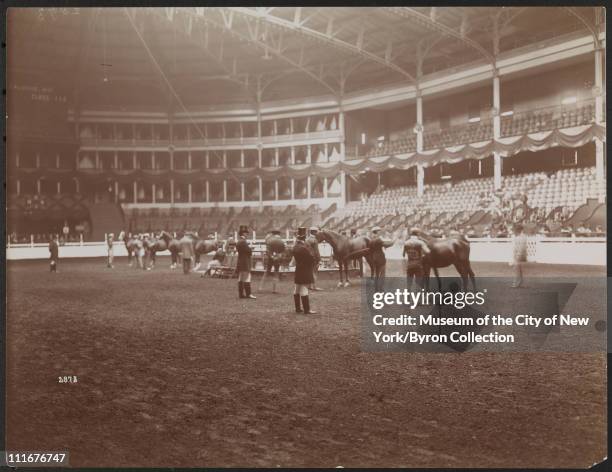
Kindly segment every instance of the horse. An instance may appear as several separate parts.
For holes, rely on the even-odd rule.
[[[277,234],[270,234],[265,238],[266,250],[266,256],[264,273],[260,282],[258,291],[262,290],[266,278],[269,272],[271,275],[273,266],[276,268],[275,273],[277,277],[273,282],[273,293],[276,293],[276,286],[277,280],[280,281],[280,266],[285,267],[290,261],[292,256],[290,251],[281,236]]]
[[[136,255],[135,253],[137,249],[136,241],[136,237],[132,235],[128,236],[125,236],[124,241],[124,242],[128,256],[128,261],[129,267],[132,267],[132,257]]]
[[[429,286],[430,271],[433,269],[437,280],[439,289],[441,290],[441,284],[438,269],[453,265],[459,274],[462,280],[463,289],[467,291],[468,276],[472,283],[474,290],[476,290],[475,275],[471,267],[470,260],[470,245],[469,241],[465,236],[461,234],[443,239],[436,239],[421,231],[418,237],[427,243],[431,253],[424,257],[423,263],[425,286],[427,290]]]
[[[338,261],[339,267],[340,280],[337,287],[347,287],[350,285],[349,274],[349,263],[353,260],[357,259],[360,263],[361,273],[363,273],[362,264],[362,259],[364,256],[368,264],[373,277],[373,265],[369,257],[369,240],[367,237],[359,236],[353,238],[349,238],[336,232],[329,230],[319,230],[315,236],[319,243],[325,241],[329,243],[332,248],[334,259]]]
[[[195,265],[194,270],[195,271],[199,270],[201,263],[200,261],[201,255],[205,255],[218,250],[222,246],[222,242],[215,240],[206,240],[198,239],[194,236]]]
[[[178,262],[178,255],[180,251],[180,245],[178,240],[165,231],[162,231],[157,238],[151,239],[147,239],[145,242],[145,247],[147,254],[151,261],[150,268],[155,266],[156,253],[169,250],[172,258],[171,269],[176,269]]]

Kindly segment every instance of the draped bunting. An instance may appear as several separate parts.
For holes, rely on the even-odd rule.
[[[497,152],[504,158],[525,151],[540,151],[554,146],[579,147],[595,139],[606,140],[606,127],[599,124],[592,124],[568,129],[539,132],[517,137],[509,137],[435,150],[340,161],[334,146],[330,156],[330,162],[320,162],[272,167],[231,168],[182,170],[151,170],[137,169],[129,170],[107,169],[19,169],[19,173],[38,178],[54,173],[59,176],[78,177],[93,182],[109,180],[127,183],[137,180],[147,183],[156,183],[173,179],[179,183],[187,183],[201,180],[215,182],[226,180],[237,180],[243,183],[258,176],[265,181],[287,178],[303,179],[311,175],[330,178],[334,178],[341,172],[354,174],[366,171],[380,172],[392,168],[407,169],[418,164],[428,167],[443,163],[455,163],[465,159],[483,159]]]

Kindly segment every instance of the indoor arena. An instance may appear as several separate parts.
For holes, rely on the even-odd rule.
[[[399,279],[436,288],[435,278],[454,278],[475,289],[489,279],[504,286],[509,306],[553,278],[573,284],[571,293],[559,306],[559,314],[581,314],[590,320],[588,332],[606,335],[606,24],[604,7],[305,7],[9,8],[6,26],[6,451],[64,451],[71,467],[216,467],[587,468],[607,458],[607,351],[580,342],[580,349],[499,350],[471,347],[450,352],[371,352],[363,347],[363,306],[370,289],[379,292]]]

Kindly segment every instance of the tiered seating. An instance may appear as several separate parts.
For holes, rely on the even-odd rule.
[[[515,220],[517,214],[513,212],[527,196],[527,211],[522,212],[521,221],[537,216],[543,222],[553,209],[562,207],[567,218],[589,199],[604,199],[606,190],[605,182],[597,183],[594,168],[573,169],[559,171],[549,176],[542,172],[509,176],[504,178],[501,191],[494,192],[493,178],[482,178],[466,180],[454,184],[446,183],[425,186],[423,196],[418,198],[416,186],[409,186],[383,190],[360,202],[353,202],[330,218],[328,226],[336,230],[353,228],[365,230],[374,225],[384,226],[392,231],[412,225],[417,225],[429,230],[455,227],[464,229],[493,223],[493,215],[501,213],[508,223]]]
[[[366,157],[372,157],[413,152],[416,150],[416,137],[407,134],[397,139],[385,142],[384,142],[382,146],[376,146],[369,150]]]
[[[595,176],[595,168],[592,167],[588,168],[576,168],[560,170],[548,178],[543,180],[539,185],[526,193],[529,206],[539,208],[545,208],[547,212],[559,206],[568,207],[572,210],[585,203],[588,198],[604,198],[606,193],[605,182],[597,182]]]
[[[566,128],[588,124],[594,122],[595,116],[593,103],[588,103],[581,106],[572,108],[535,111],[502,119],[501,126],[501,136],[514,136],[541,131]]]
[[[429,133],[425,133],[424,138],[424,145],[425,149],[431,149],[454,146],[489,140],[493,138],[493,131],[492,124],[488,123],[477,123],[462,127],[458,127],[446,129],[438,132]]]
[[[153,208],[149,209],[125,208],[124,212],[127,229],[132,232],[155,232],[161,230],[172,232],[178,232],[186,230],[196,231],[202,236],[217,233],[223,237],[238,230],[240,224],[246,224],[255,231],[258,237],[264,237],[271,229],[278,229],[282,231],[288,228],[291,232],[298,226],[310,226],[319,214],[329,214],[329,209],[323,211],[316,205],[312,205],[306,209],[293,206],[283,207],[265,206],[261,208],[250,207],[182,208]]]

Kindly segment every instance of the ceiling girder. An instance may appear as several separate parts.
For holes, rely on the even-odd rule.
[[[351,44],[325,32],[319,31],[309,27],[304,26],[305,20],[299,24],[268,14],[258,14],[250,8],[240,7],[227,7],[245,16],[261,18],[270,24],[278,26],[292,31],[301,33],[305,35],[324,42],[351,53],[361,56],[378,63],[398,73],[407,78],[412,82],[416,81],[414,76],[409,72],[395,64],[386,60],[385,58],[364,49],[363,46],[365,32],[362,28],[359,33],[355,44]]]
[[[495,64],[495,60],[494,56],[475,41],[460,33],[462,31],[457,31],[433,19],[431,15],[426,15],[409,7],[383,7],[389,12],[407,18],[416,19],[429,28],[457,39],[477,51],[491,64]]]
[[[228,65],[223,59],[223,42],[221,42],[219,55],[217,55],[210,50],[209,43],[208,29],[200,32],[200,40],[196,39],[193,34],[188,34],[187,29],[181,33],[190,43],[195,45],[199,48],[209,57],[222,68],[226,74],[224,78],[237,83],[242,86],[249,96],[254,96],[254,92],[249,85],[249,74],[241,74],[237,72],[238,66],[236,59],[232,59],[232,64]],[[195,16],[187,16],[183,18],[186,25],[190,25],[189,31],[194,32]],[[179,15],[173,15],[172,21],[166,16],[157,14],[157,16],[173,23],[178,21]],[[197,81],[204,80],[204,77],[199,77]],[[157,11],[157,9],[150,9],[153,11]],[[181,32],[181,28],[176,28]]]
[[[197,18],[202,22],[224,30],[236,37],[240,39],[248,41],[265,51],[269,51],[281,60],[300,70],[332,92],[335,96],[338,92],[334,87],[324,80],[316,73],[312,71],[307,67],[297,62],[278,49],[263,41],[258,36],[259,29],[257,20],[255,26],[255,33],[254,35],[252,26],[248,24],[249,34],[246,35],[235,28],[229,28],[224,24],[215,19],[213,14],[206,14]],[[178,10],[188,16],[196,15],[188,8],[182,8]],[[268,14],[263,11],[256,15],[250,15],[259,18],[265,18]]]

